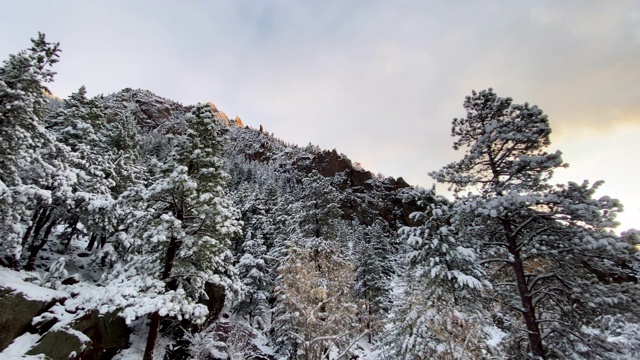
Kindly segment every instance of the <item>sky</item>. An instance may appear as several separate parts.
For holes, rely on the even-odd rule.
[[[303,1],[285,0],[263,1],[26,1],[6,0],[0,2],[0,60],[31,45],[29,40],[42,30],[51,41],[61,42],[61,61],[54,67],[58,74],[50,89],[61,98],[86,85],[89,95],[108,94],[127,87],[144,89],[185,104],[211,101],[230,117],[240,116],[246,126],[263,127],[285,141],[302,145],[315,144],[327,149],[336,149],[372,172],[405,179],[410,183],[430,188],[434,181],[427,174],[464,156],[452,149],[451,119],[466,116],[462,104],[471,91],[492,87],[499,96],[537,105],[550,117],[552,150],[561,150],[570,168],[556,172],[556,182],[605,180],[599,194],[620,198],[626,209],[620,216],[621,230],[640,227],[640,14],[640,0],[592,1],[402,1]],[[446,191],[446,185],[437,185],[438,191]]]

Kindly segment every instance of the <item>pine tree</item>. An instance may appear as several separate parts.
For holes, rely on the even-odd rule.
[[[44,34],[39,33],[37,38],[32,40],[32,47],[9,57],[0,68],[0,143],[0,250],[1,260],[17,268],[23,250],[36,226],[48,233],[52,227],[47,213],[40,217],[39,209],[46,207],[48,213],[52,199],[52,187],[56,181],[65,183],[63,164],[57,160],[51,164],[47,160],[56,159],[63,149],[56,145],[53,136],[43,127],[47,109],[46,88],[44,84],[53,80],[54,72],[49,68],[57,62],[60,50],[59,44],[47,42]],[[34,240],[28,252],[37,254],[38,240]],[[21,222],[26,223],[26,232],[19,226]],[[66,194],[57,193],[58,198]]]
[[[100,129],[104,127],[106,123],[103,107],[94,99],[87,99],[86,90],[83,85],[77,92],[70,95],[68,99],[64,100],[62,107],[57,113],[47,119],[47,127],[56,137],[57,142],[69,147],[67,163],[72,167],[77,170],[79,191],[74,194],[74,207],[65,220],[67,224],[65,232],[61,236],[65,239],[64,250],[68,248],[73,237],[77,234],[91,233],[91,239],[88,250],[92,249],[98,238],[104,239],[114,232],[115,225],[111,209],[115,202],[111,195],[111,189],[116,185],[112,178],[114,170],[113,155],[109,147],[105,146],[93,127]]]
[[[58,61],[59,45],[46,42],[44,34],[39,34],[38,39],[32,39],[33,45],[29,50],[11,56],[0,70],[2,99],[0,132],[3,140],[0,146],[0,178],[3,183],[3,193],[0,197],[4,205],[0,211],[5,222],[2,244],[6,256],[15,268],[19,266],[19,260],[23,253],[29,255],[25,267],[28,271],[34,269],[39,252],[49,244],[53,229],[59,224],[67,224],[67,233],[64,237],[71,238],[75,234],[79,220],[80,207],[95,207],[95,201],[89,201],[97,191],[102,197],[108,193],[105,185],[99,191],[100,183],[105,177],[103,173],[95,173],[92,167],[86,165],[86,159],[100,161],[91,153],[92,147],[96,142],[90,127],[84,122],[82,114],[90,104],[83,89],[71,96],[59,114],[50,115],[46,88],[44,84],[53,80],[54,73],[48,68]],[[24,231],[20,230],[19,223],[24,223]]]
[[[115,121],[108,124],[98,133],[98,137],[104,139],[102,143],[111,148],[113,168],[112,173],[112,179],[115,183],[111,190],[115,197],[121,194],[129,188],[139,185],[144,185],[144,179],[153,177],[153,174],[146,173],[147,169],[141,164],[147,159],[142,159],[139,151],[141,140],[135,118],[132,114],[125,112],[120,112],[115,115]]]
[[[410,247],[406,260],[408,270],[403,279],[405,292],[392,313],[394,326],[383,342],[383,352],[393,358],[416,359],[471,359],[487,357],[490,350],[486,343],[489,326],[489,313],[485,308],[486,297],[491,287],[481,266],[475,262],[477,257],[475,249],[465,246],[456,233],[454,214],[451,204],[444,198],[436,195],[433,190],[423,193],[422,205],[426,207],[427,211],[412,213],[412,219],[420,225],[413,227],[403,227],[400,231],[401,237]]]
[[[347,354],[354,342],[360,334],[356,315],[358,307],[352,292],[354,269],[348,253],[347,240],[340,237],[342,223],[340,216],[337,191],[331,186],[330,180],[315,172],[303,180],[298,199],[287,208],[287,232],[281,235],[276,248],[280,251],[280,264],[277,269],[276,296],[272,338],[278,353],[289,358],[313,359],[327,357],[331,351]]]
[[[243,220],[245,227],[241,255],[237,264],[238,273],[246,289],[244,299],[235,306],[237,313],[247,317],[250,325],[263,330],[269,328],[268,317],[270,307],[269,302],[273,286],[268,264],[268,256],[269,249],[267,245],[272,243],[275,233],[275,229],[272,206],[277,194],[272,190],[265,193],[262,188],[254,187],[258,184],[254,183],[253,191],[245,190],[238,193],[245,193],[243,203],[249,206],[244,210]],[[249,186],[243,188],[249,189]]]
[[[465,151],[463,159],[448,165],[431,175],[440,182],[449,183],[457,195],[455,209],[454,224],[461,240],[478,249],[477,263],[486,267],[505,312],[513,312],[515,318],[509,331],[514,337],[511,356],[528,353],[535,358],[566,357],[584,358],[615,353],[613,344],[607,342],[600,333],[588,330],[602,315],[626,313],[635,318],[637,311],[638,287],[634,267],[637,261],[631,254],[633,245],[610,230],[616,226],[615,216],[622,208],[618,201],[607,197],[592,199],[600,182],[590,186],[587,182],[553,186],[550,182],[553,171],[564,166],[560,152],[548,153],[550,129],[547,116],[535,106],[513,104],[511,98],[500,98],[490,89],[469,95],[463,103],[468,116],[453,120],[452,135],[456,138],[453,149]],[[526,334],[528,349],[519,348],[519,334]],[[459,195],[466,190],[472,191],[465,195]],[[520,322],[524,323],[524,328],[518,329]]]
[[[224,287],[229,296],[240,295],[242,286],[239,282],[230,250],[230,239],[239,233],[238,213],[229,200],[224,187],[226,178],[221,157],[223,134],[208,105],[196,105],[185,118],[186,132],[177,136],[173,135],[174,149],[162,159],[149,159],[151,180],[148,185],[141,184],[130,186],[119,196],[117,207],[128,218],[115,238],[121,262],[107,278],[106,288],[118,294],[108,310],[119,308],[125,317],[129,320],[151,313],[151,322],[145,355],[145,359],[151,359],[159,325],[163,316],[171,316],[181,319],[188,319],[196,323],[204,321],[207,311],[206,307],[197,302],[201,299],[206,299],[205,284],[210,283]],[[131,132],[138,131],[132,127]]]
[[[293,214],[288,213],[296,199],[290,194],[285,194],[278,199],[275,211],[276,217],[274,222],[275,230],[273,245],[268,254],[268,258],[273,260],[268,263],[270,271],[273,275],[273,281],[274,285],[271,302],[271,327],[269,331],[269,336],[274,348],[279,355],[287,359],[296,359],[300,342],[296,336],[297,330],[296,325],[300,320],[300,312],[292,311],[289,305],[287,290],[282,274],[288,272],[288,265],[294,260],[292,252],[296,244],[290,236],[292,226],[295,226],[292,220]]]
[[[207,295],[203,293],[206,281],[222,285],[232,293],[238,290],[238,281],[229,250],[231,236],[239,231],[238,214],[226,197],[224,186],[225,175],[222,170],[222,135],[220,126],[216,121],[210,107],[200,104],[195,107],[186,119],[187,133],[182,143],[178,144],[176,155],[177,165],[168,177],[161,179],[150,188],[147,197],[154,202],[161,214],[158,219],[162,225],[167,227],[168,234],[157,234],[154,229],[144,235],[152,241],[157,236],[168,236],[165,254],[161,254],[163,265],[161,280],[172,280],[171,287],[183,288],[190,299],[196,300]],[[158,311],[152,317],[145,357],[150,360],[160,316]]]
[[[33,47],[14,55],[10,55],[0,68],[0,135],[3,140],[0,146],[0,180],[7,186],[21,185],[20,175],[24,166],[40,161],[33,152],[42,147],[51,145],[53,139],[43,128],[43,124],[46,110],[45,83],[53,81],[54,72],[49,68],[58,61],[59,44],[46,42],[44,34],[39,33],[37,39],[31,39]]]
[[[383,329],[384,320],[391,306],[391,283],[394,273],[395,260],[392,256],[393,252],[390,248],[391,242],[389,236],[385,234],[385,227],[381,220],[368,227],[355,226],[356,267],[354,288],[356,297],[364,302],[362,320],[368,332],[368,340],[371,344],[373,337],[379,334]]]

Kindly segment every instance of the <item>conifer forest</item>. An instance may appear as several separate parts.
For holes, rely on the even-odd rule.
[[[230,119],[212,103],[184,105],[144,90],[126,88],[116,93],[89,97],[84,86],[63,100],[48,92],[61,54],[59,45],[39,33],[28,48],[5,58],[0,66],[0,358],[48,359],[382,359],[640,359],[640,231],[617,228],[616,216],[623,208],[616,198],[594,196],[601,181],[555,184],[553,172],[567,166],[560,151],[549,151],[551,129],[547,115],[537,106],[500,96],[491,88],[473,91],[461,103],[465,116],[451,122],[452,145],[460,158],[440,169],[424,169],[449,195],[407,184],[406,180],[371,173],[338,151],[287,143],[264,129],[245,126],[239,118]]]

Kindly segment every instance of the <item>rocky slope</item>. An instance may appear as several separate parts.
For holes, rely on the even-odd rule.
[[[244,234],[255,232],[251,220],[256,214],[256,207],[247,205],[252,201],[245,193],[259,194],[263,187],[279,186],[277,202],[280,198],[293,195],[309,177],[318,174],[327,179],[336,193],[341,221],[345,224],[356,224],[365,229],[375,224],[389,240],[388,255],[392,257],[400,246],[395,240],[398,228],[411,223],[410,214],[418,209],[418,192],[401,178],[396,179],[373,174],[355,164],[344,154],[310,145],[305,147],[289,144],[264,131],[244,125],[239,117],[231,120],[212,104],[208,103],[218,122],[223,125],[226,138],[224,154],[228,191],[245,221]],[[59,279],[53,291],[41,286],[34,292],[48,295],[34,301],[31,294],[14,288],[25,279],[43,277],[59,250],[48,245],[43,248],[34,273],[14,273],[14,282],[0,281],[0,350],[14,355],[22,342],[26,355],[44,354],[50,358],[108,359],[114,357],[140,356],[138,352],[145,330],[144,319],[128,325],[114,313],[101,313],[82,302],[83,294],[98,278],[105,260],[102,250],[94,249],[88,232],[81,227],[73,241],[69,240],[65,253],[67,270],[78,273],[67,279]],[[107,125],[117,125],[114,130],[132,126],[140,160],[165,148],[167,136],[185,132],[184,117],[193,109],[145,90],[125,89],[117,93],[95,98]],[[207,341],[217,340],[205,348],[208,358],[230,356],[224,345],[233,339],[236,343],[244,343],[255,358],[272,358],[267,328],[257,329],[250,327],[244,319],[235,315],[234,304],[226,298],[224,288],[211,287],[206,304],[211,313],[205,327],[194,327],[181,321],[165,320],[163,335],[169,343],[185,344],[183,329],[191,329],[192,343],[200,330],[207,334]],[[234,253],[237,262],[244,255],[246,242],[252,239],[245,236],[235,239]],[[185,358],[194,354],[173,345],[164,355],[173,358]],[[49,102],[53,113],[62,107],[61,100],[52,97]],[[107,236],[102,236],[99,247],[103,248],[111,242]],[[267,245],[267,252],[274,244],[276,233]],[[55,236],[60,236],[65,231],[61,227]],[[355,240],[349,240],[349,247],[355,246]],[[274,206],[270,211],[280,211]]]

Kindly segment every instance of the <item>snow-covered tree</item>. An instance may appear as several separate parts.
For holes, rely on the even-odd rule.
[[[396,260],[393,256],[394,252],[391,245],[390,237],[385,232],[385,226],[381,221],[377,221],[369,227],[361,226],[355,226],[355,251],[356,260],[354,285],[355,295],[358,299],[364,302],[360,317],[368,332],[368,340],[371,344],[373,337],[383,330],[384,320],[391,306],[391,280],[395,272]]]
[[[485,308],[487,293],[492,289],[480,264],[476,263],[476,249],[469,247],[458,237],[452,205],[445,198],[435,195],[433,191],[426,191],[422,203],[428,210],[412,214],[413,220],[420,225],[413,227],[405,227],[400,230],[401,237],[410,247],[406,260],[408,270],[403,279],[404,292],[392,312],[393,328],[385,337],[383,343],[383,352],[392,358],[417,359],[472,359],[485,357],[491,352],[487,343],[490,328],[489,313]]]
[[[110,207],[115,203],[110,191],[115,185],[112,176],[114,172],[113,160],[114,156],[110,149],[100,138],[94,128],[102,129],[106,124],[104,110],[100,103],[95,100],[86,98],[86,90],[83,85],[77,92],[70,95],[68,99],[64,100],[60,109],[47,119],[47,127],[56,137],[57,142],[62,144],[69,148],[67,161],[72,168],[76,169],[78,180],[78,191],[74,194],[73,207],[66,219],[67,226],[61,237],[65,238],[65,250],[75,235],[90,233],[91,239],[88,251],[94,246],[99,236],[102,240],[114,231],[113,220],[109,218],[111,214]]]
[[[102,143],[111,149],[113,169],[112,174],[114,185],[111,190],[115,198],[129,188],[138,185],[143,185],[144,179],[151,176],[145,173],[145,168],[140,164],[145,160],[150,160],[141,158],[139,151],[141,140],[139,135],[135,117],[131,113],[125,112],[118,112],[113,116],[114,121],[108,124],[98,132],[98,136],[102,139]]]
[[[462,245],[476,249],[477,263],[483,265],[489,274],[497,294],[495,305],[500,305],[507,315],[508,331],[513,338],[510,356],[529,354],[535,358],[560,357],[589,358],[614,356],[616,346],[598,333],[587,330],[603,315],[626,313],[635,318],[638,313],[637,302],[638,296],[637,273],[633,270],[637,261],[632,254],[632,244],[613,233],[616,213],[622,208],[618,201],[608,197],[592,198],[600,182],[593,185],[572,183],[554,186],[549,182],[554,170],[564,166],[560,152],[548,153],[550,128],[547,116],[536,106],[513,104],[511,98],[500,98],[490,89],[469,95],[463,103],[468,116],[453,120],[452,134],[455,138],[454,149],[464,151],[464,158],[430,174],[437,180],[449,184],[456,194],[455,215],[452,221]]]
[[[250,325],[263,330],[269,328],[269,313],[270,307],[269,302],[273,286],[273,279],[270,273],[268,256],[269,249],[267,245],[272,243],[275,234],[274,213],[273,213],[277,198],[277,193],[273,187],[265,191],[258,187],[253,187],[254,191],[247,190],[252,187],[246,185],[240,193],[244,193],[246,207],[243,211],[243,220],[245,228],[244,237],[238,262],[236,266],[240,278],[246,289],[244,299],[235,306],[236,312],[246,317]]]
[[[32,47],[9,57],[0,68],[0,140],[0,206],[0,261],[9,263],[16,268],[22,251],[24,235],[19,223],[23,221],[28,225],[32,224],[33,212],[35,208],[50,201],[51,193],[44,187],[51,179],[51,174],[58,172],[40,156],[42,152],[54,153],[54,139],[43,127],[46,110],[45,83],[51,82],[55,73],[49,68],[58,61],[59,44],[47,42],[44,34],[39,33],[37,38],[32,39]]]
[[[315,172],[303,180],[298,199],[290,204],[287,210],[286,230],[277,240],[276,246],[277,256],[281,259],[277,270],[278,274],[275,291],[276,298],[272,328],[272,339],[279,354],[289,358],[313,359],[337,356],[348,352],[360,333],[357,318],[358,307],[353,294],[354,268],[348,253],[347,241],[339,237],[342,225],[337,192],[331,185],[330,180]]]
[[[197,105],[185,119],[187,127],[186,133],[175,138],[174,152],[157,164],[158,168],[149,186],[130,188],[121,195],[122,206],[129,209],[129,221],[124,225],[125,230],[117,235],[120,252],[124,259],[124,265],[119,272],[112,274],[110,282],[124,291],[122,304],[123,312],[133,314],[133,318],[152,313],[145,358],[151,359],[160,320],[165,315],[189,319],[194,322],[202,322],[208,310],[197,301],[206,297],[204,284],[211,283],[224,287],[229,295],[239,294],[241,288],[229,249],[230,239],[240,231],[240,224],[237,220],[239,214],[227,197],[224,187],[225,175],[222,169],[221,153],[223,137],[222,130],[207,105]],[[157,299],[166,299],[149,305],[140,300],[141,294],[155,293]],[[136,293],[123,286],[129,281],[133,281],[129,288],[137,288]],[[158,281],[165,285],[159,288]]]
[[[1,118],[0,134],[2,138],[0,154],[1,203],[0,210],[4,224],[1,241],[4,257],[16,267],[20,264],[19,259],[24,253],[28,256],[25,269],[34,269],[40,251],[50,243],[53,230],[57,225],[68,225],[64,235],[55,237],[58,241],[65,237],[66,244],[75,234],[79,226],[81,209],[94,208],[96,201],[103,203],[105,199],[97,199],[108,195],[108,182],[104,172],[97,171],[92,163],[102,167],[107,163],[94,152],[94,146],[99,143],[90,126],[85,121],[93,121],[100,116],[91,116],[92,102],[86,99],[84,88],[68,99],[58,113],[48,114],[50,100],[46,95],[48,91],[44,84],[53,80],[54,73],[48,68],[57,61],[59,50],[58,44],[48,43],[42,33],[36,39],[32,39],[33,45],[30,49],[11,56],[0,70]]]

